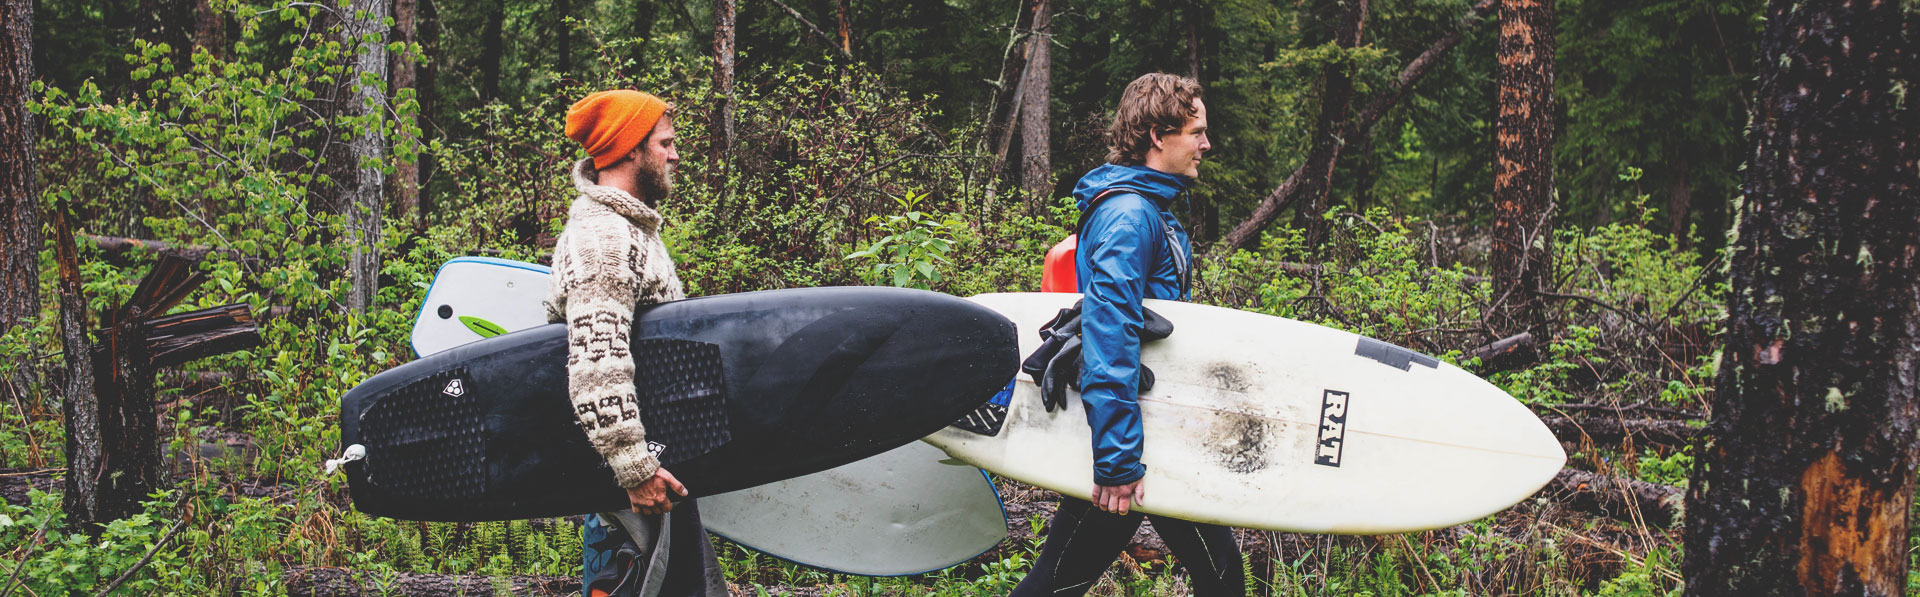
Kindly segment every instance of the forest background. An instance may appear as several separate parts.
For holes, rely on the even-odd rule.
[[[5,158],[8,244],[0,359],[0,554],[0,594],[147,593],[577,592],[579,519],[440,525],[365,517],[348,505],[343,479],[320,466],[338,452],[338,396],[368,375],[412,358],[405,337],[437,266],[456,255],[487,255],[545,263],[573,192],[564,172],[581,151],[561,134],[566,106],[592,90],[630,86],[673,102],[684,155],[664,234],[691,295],[854,283],[909,286],[956,294],[1038,290],[1040,257],[1076,220],[1068,190],[1104,156],[1103,132],[1121,88],[1146,71],[1190,75],[1205,85],[1213,145],[1191,198],[1175,207],[1201,253],[1196,300],[1335,326],[1433,354],[1481,373],[1539,412],[1569,448],[1569,468],[1537,497],[1476,523],[1408,536],[1336,537],[1241,531],[1254,594],[1676,594],[1682,590],[1682,507],[1703,428],[1715,412],[1718,341],[1727,332],[1745,164],[1750,162],[1767,7],[1758,1],[1172,0],[349,0],[323,3],[232,0],[6,0],[7,61],[32,67],[6,80],[29,115],[0,118],[10,143],[31,149]],[[1049,506],[1046,492],[1007,483],[1014,538],[967,565],[925,576],[875,580],[813,571],[721,543],[729,579],[739,591],[815,594],[1002,594],[1025,573]],[[1179,565],[1144,535],[1095,593],[1180,594]],[[1913,592],[1907,523],[1913,483],[1909,444],[1896,494],[1895,578]],[[172,325],[190,339],[162,347],[152,330]],[[127,476],[88,481],[70,472],[111,467]],[[1912,10],[1894,9],[1892,24],[1911,30]]]

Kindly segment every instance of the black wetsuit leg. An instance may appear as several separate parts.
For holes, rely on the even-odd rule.
[[[1090,502],[1062,496],[1040,555],[1029,574],[1011,593],[1012,597],[1048,597],[1084,595],[1111,565],[1135,534],[1144,515],[1137,511],[1121,516],[1097,509]],[[1240,597],[1246,595],[1239,548],[1230,527],[1198,523],[1160,516],[1151,516],[1154,528],[1189,575],[1189,587],[1197,597]]]
[[[1070,596],[1084,595],[1114,561],[1135,534],[1144,516],[1136,511],[1123,516],[1099,510],[1087,501],[1063,496],[1053,518],[1040,554],[1028,576],[1010,593],[1011,597]]]
[[[1241,597],[1245,595],[1244,571],[1242,565],[1242,556],[1231,528],[1219,525],[1199,523],[1149,514],[1152,526],[1178,561],[1187,571],[1189,578],[1189,588],[1195,597]]]

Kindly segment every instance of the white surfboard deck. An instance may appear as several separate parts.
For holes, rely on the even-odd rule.
[[[700,499],[702,523],[710,531],[740,545],[788,561],[842,573],[872,576],[895,576],[928,573],[962,563],[996,546],[1007,534],[1005,515],[997,489],[979,468],[940,462],[948,457],[938,449],[916,442],[871,458],[812,475]],[[506,333],[546,324],[544,302],[551,284],[550,267],[485,257],[460,257],[444,263],[428,291],[411,336],[416,353],[423,356],[482,339],[487,327],[462,322],[480,318]]]
[[[542,265],[487,257],[459,257],[446,262],[438,271],[424,298],[410,337],[416,355],[425,356],[489,337],[488,333],[502,333],[541,326],[547,323],[543,303],[551,286],[550,268]]]
[[[1142,361],[1156,372],[1156,386],[1139,397],[1145,436],[1146,497],[1139,510],[1200,522],[1304,533],[1381,534],[1436,529],[1475,520],[1506,508],[1536,493],[1561,469],[1566,457],[1555,437],[1532,412],[1493,385],[1457,367],[1343,331],[1282,318],[1190,303],[1150,300],[1145,304],[1171,321],[1176,329],[1169,338],[1143,345]],[[994,437],[949,427],[925,440],[958,459],[1002,476],[1086,500],[1093,490],[1091,430],[1076,392],[1063,410],[1047,413],[1031,378],[1019,376],[1003,429]],[[1081,296],[1069,293],[984,294],[970,298],[1009,317],[1019,326],[1023,355],[1037,349],[1039,327]]]

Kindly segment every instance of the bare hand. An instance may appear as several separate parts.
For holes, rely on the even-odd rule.
[[[687,489],[665,468],[658,468],[654,475],[638,486],[627,488],[629,499],[634,512],[645,515],[663,514],[669,512],[673,505],[667,494],[668,489],[683,497],[687,495]]]
[[[1144,497],[1143,478],[1127,485],[1113,486],[1096,485],[1092,495],[1092,503],[1101,510],[1120,515],[1126,515],[1133,504],[1143,501]]]

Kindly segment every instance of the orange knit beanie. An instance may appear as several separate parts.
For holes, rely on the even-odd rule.
[[[666,103],[655,96],[634,90],[611,90],[592,93],[572,105],[567,114],[566,135],[584,146],[593,159],[596,169],[602,169],[622,159],[645,140],[668,107]]]

